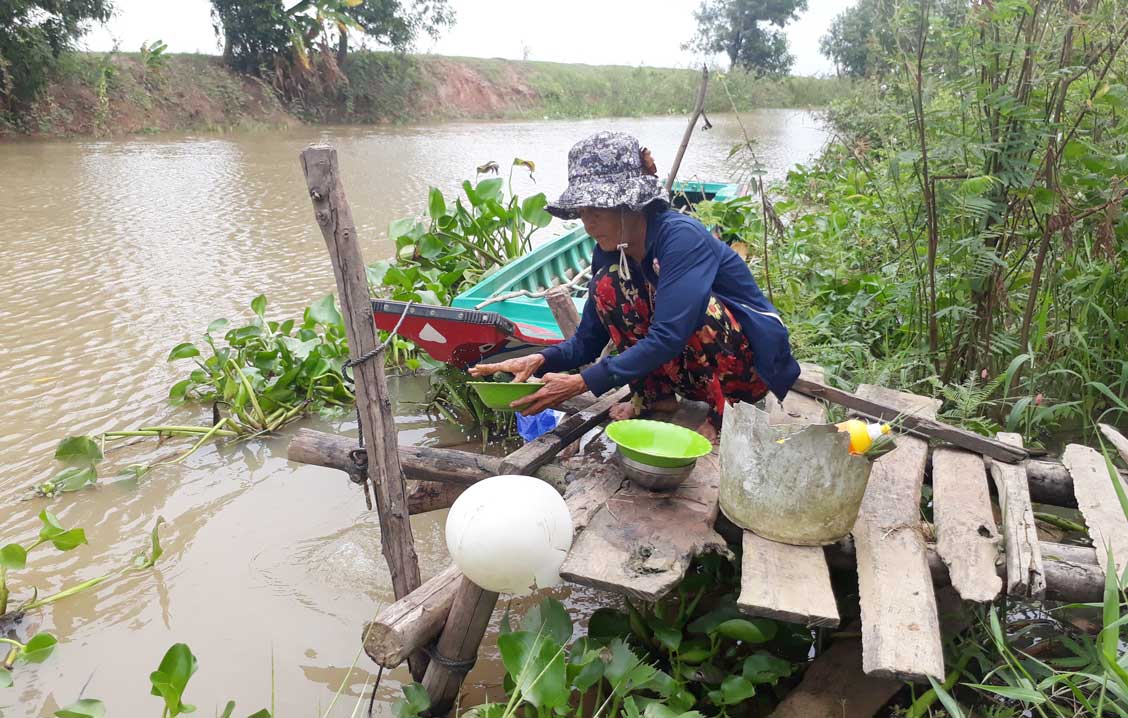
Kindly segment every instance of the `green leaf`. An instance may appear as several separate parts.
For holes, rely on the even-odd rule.
[[[316,323],[325,326],[333,326],[343,324],[343,319],[336,306],[334,294],[329,294],[309,306],[306,311],[307,316]]]
[[[709,612],[687,625],[687,631],[693,633],[710,635],[714,633],[719,625],[729,620],[737,618],[743,615],[736,606],[734,602],[721,606]]]
[[[88,543],[83,528],[76,528],[61,533],[51,539],[52,544],[60,551],[68,551],[86,543]]]
[[[1032,705],[1039,705],[1047,700],[1046,696],[1032,688],[1005,686],[998,686],[982,684],[963,684],[968,687],[981,690]]]
[[[106,714],[105,706],[102,701],[94,699],[81,699],[55,712],[54,715],[58,718],[103,718]]]
[[[643,718],[701,718],[702,714],[697,711],[680,712],[666,705],[656,702],[648,704],[643,714]]]
[[[628,618],[623,612],[607,607],[601,607],[592,613],[588,621],[588,635],[593,639],[603,643],[607,643],[616,638],[626,638],[630,633],[630,626]]]
[[[158,516],[150,535],[151,542],[149,554],[141,553],[134,557],[133,562],[134,568],[141,570],[151,568],[163,554],[163,549],[160,543],[159,530],[160,525],[164,523],[163,516]]]
[[[544,208],[547,204],[547,199],[543,193],[539,193],[526,198],[521,205],[521,214],[524,219],[531,224],[539,228],[546,226],[552,221],[552,216],[546,212]]]
[[[0,547],[0,566],[10,570],[18,570],[22,569],[26,566],[27,552],[21,545],[13,543]]]
[[[395,703],[393,707],[394,714],[398,718],[415,718],[429,710],[431,703],[428,693],[420,683],[411,683],[402,687],[404,699]]]
[[[776,683],[779,678],[791,675],[794,671],[794,666],[788,661],[777,656],[764,652],[760,652],[745,659],[742,669],[742,676],[754,683]]]
[[[206,333],[210,335],[222,330],[229,324],[229,320],[225,318],[220,318],[211,322],[206,329]]]
[[[736,675],[730,675],[724,679],[721,685],[721,693],[723,701],[725,705],[737,705],[751,698],[756,692],[754,684],[742,676]]]
[[[384,285],[384,278],[391,264],[388,260],[379,260],[369,264],[366,268],[366,275],[368,283],[376,288]]]
[[[567,611],[561,602],[552,598],[545,598],[541,603],[533,607],[523,618],[520,624],[519,630],[534,634],[538,634],[551,639],[561,646],[567,644],[573,633],[573,624]]]
[[[388,237],[394,241],[402,237],[412,236],[416,222],[414,218],[408,217],[398,219],[393,221],[389,224]]]
[[[653,632],[654,636],[665,649],[671,652],[677,651],[680,647],[682,639],[682,634],[679,630],[666,626],[653,627]]]
[[[175,346],[170,352],[166,361],[170,362],[187,358],[196,357],[200,356],[200,351],[192,342],[185,342]]]
[[[247,717],[250,718],[272,718],[272,714],[268,709],[263,708]]]
[[[718,625],[715,631],[718,635],[748,643],[764,643],[773,639],[778,631],[778,625],[773,621],[766,619],[731,619]]]
[[[943,686],[932,677],[930,675],[928,678],[932,688],[950,718],[965,718],[965,714],[959,705]]]
[[[182,713],[191,713],[196,708],[182,702],[184,692],[189,680],[198,668],[198,661],[186,644],[178,643],[168,649],[157,670],[150,674],[150,681],[152,685],[151,694],[163,698],[168,714],[174,718]]]
[[[225,706],[224,710],[220,717],[221,718],[230,718],[234,711],[236,704],[234,700],[229,700]]]
[[[524,631],[520,631],[498,636],[498,648],[507,671],[525,700],[538,708],[552,707],[564,705],[570,696],[566,686],[566,671],[563,648],[550,638]]]
[[[51,634],[46,632],[40,632],[31,638],[24,647],[20,653],[20,658],[31,663],[42,663],[49,657],[54,650],[58,642],[56,638]]]
[[[477,185],[474,192],[479,201],[474,203],[476,206],[490,201],[497,201],[501,198],[503,185],[503,180],[500,178],[492,178],[480,181]]]
[[[188,389],[193,383],[191,379],[185,379],[178,382],[171,387],[169,391],[169,400],[176,405],[185,401]]]
[[[607,665],[604,672],[616,695],[623,696],[646,686],[655,679],[658,671],[652,667],[643,663],[639,657],[630,650],[622,639],[616,639],[610,644],[611,660]]]
[[[602,679],[604,671],[604,664],[600,656],[600,644],[589,637],[584,637],[577,640],[570,649],[568,660],[568,682],[582,694],[595,685]]]
[[[57,473],[51,480],[57,492],[64,492],[77,491],[95,483],[97,479],[96,470],[90,466],[76,466],[66,468]]]
[[[430,216],[433,220],[437,220],[441,217],[446,214],[446,205],[441,191],[432,186],[429,191],[428,211]]]
[[[261,318],[264,316],[267,304],[267,299],[265,294],[260,294],[252,300],[250,305],[253,312]]]
[[[55,453],[55,459],[62,461],[89,464],[95,464],[103,459],[103,455],[98,443],[92,438],[88,436],[71,436],[63,439],[57,446]]]
[[[13,685],[12,673],[7,668],[0,667],[0,688],[7,688]]]

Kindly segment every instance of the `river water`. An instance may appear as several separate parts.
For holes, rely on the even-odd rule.
[[[215,317],[249,317],[248,301],[261,292],[269,296],[268,318],[285,319],[334,289],[333,276],[304,185],[297,154],[312,141],[336,145],[346,188],[369,261],[388,255],[386,228],[392,219],[423,211],[429,185],[453,195],[479,164],[521,157],[536,162],[535,182],[520,168],[513,176],[514,191],[559,194],[566,182],[566,152],[573,142],[602,128],[632,132],[651,148],[663,174],[684,130],[684,119],[675,117],[551,122],[475,122],[393,127],[324,127],[246,134],[0,144],[0,327],[0,397],[0,544],[33,541],[44,507],[57,514],[65,526],[84,527],[90,544],[64,554],[43,546],[31,554],[28,569],[10,573],[14,603],[37,589],[42,596],[125,565],[143,547],[156,518],[163,515],[164,554],[155,570],[123,577],[27,616],[13,637],[48,629],[61,639],[57,652],[41,665],[17,665],[14,688],[0,689],[0,716],[46,716],[82,695],[105,700],[111,716],[158,715],[161,701],[149,695],[148,677],[170,644],[186,641],[201,663],[185,697],[209,715],[233,698],[240,716],[269,705],[272,693],[280,715],[349,716],[376,666],[358,653],[362,624],[392,597],[375,518],[342,473],[287,462],[285,436],[228,447],[205,447],[182,466],[161,468],[139,481],[104,475],[98,487],[52,499],[28,498],[28,487],[54,474],[53,448],[62,437],[153,424],[207,424],[209,412],[201,407],[170,408],[164,397],[183,369],[164,361],[172,345],[196,338]],[[799,110],[758,110],[742,117],[771,178],[818,152],[826,138],[815,116]],[[715,116],[712,131],[695,133],[679,177],[715,180],[733,175],[725,159],[742,134],[733,116]],[[459,432],[429,421],[414,404],[426,390],[423,378],[392,379],[401,444],[443,445],[462,441]],[[446,566],[442,511],[412,519],[424,578]],[[468,680],[476,698],[501,692],[492,629],[481,661]],[[167,457],[176,447],[145,444],[108,456],[109,466]],[[378,696],[380,715],[388,715],[405,670],[386,674]],[[579,616],[600,600],[593,592],[558,591]],[[310,420],[302,424],[355,435],[355,422]]]

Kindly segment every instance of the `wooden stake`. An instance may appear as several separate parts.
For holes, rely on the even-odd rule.
[[[448,618],[435,648],[437,656],[430,662],[422,682],[431,700],[431,715],[446,715],[453,705],[466,672],[445,664],[445,659],[456,662],[471,661],[476,657],[499,594],[481,588],[463,576],[455,594]]]
[[[1046,586],[1045,572],[1031,502],[1031,495],[1026,468],[1022,465],[1011,465],[998,462],[990,462],[990,470],[996,486],[1002,519],[1005,548],[1007,595],[1039,600],[1044,597]],[[999,432],[996,439],[1022,447],[1022,437],[1015,433]]]
[[[563,287],[554,287],[547,292],[545,296],[546,302],[561,331],[562,336],[566,340],[574,336],[580,321],[580,316],[572,299],[570,289]]]
[[[462,577],[457,567],[451,566],[426,582],[410,594],[383,609],[365,630],[363,643],[366,653],[377,663],[387,668],[395,668],[411,655],[438,637],[446,621]]]
[[[699,87],[694,109],[688,122],[665,185],[666,194],[670,193],[698,119],[704,111],[704,107],[709,75],[707,67],[703,66],[701,83]]]
[[[356,400],[368,457],[367,473],[376,497],[383,553],[389,567],[395,596],[401,598],[420,586],[421,580],[409,519],[405,481],[399,462],[397,437],[383,367],[385,355],[381,352],[354,367]],[[301,163],[315,215],[331,258],[350,349],[350,357],[356,359],[377,347],[377,335],[372,313],[364,262],[360,252],[356,228],[341,180],[336,149],[324,145],[307,147],[301,154]]]

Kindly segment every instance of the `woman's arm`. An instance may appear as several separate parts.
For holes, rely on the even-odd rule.
[[[582,372],[586,385],[598,396],[614,387],[645,376],[683,352],[688,340],[696,330],[708,304],[714,280],[720,264],[715,248],[710,243],[717,241],[705,231],[697,231],[690,225],[682,225],[673,229],[674,234],[664,243],[665,249],[658,258],[660,268],[656,307],[649,329],[643,339],[623,353],[606,359]]]
[[[580,322],[574,335],[562,343],[543,350],[544,362],[537,372],[537,376],[551,372],[564,372],[594,361],[599,355],[609,340],[609,335],[599,318],[595,308],[594,301],[590,293],[584,306]]]

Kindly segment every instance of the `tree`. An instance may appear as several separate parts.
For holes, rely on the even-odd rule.
[[[356,22],[363,33],[381,45],[397,51],[406,51],[422,33],[436,40],[442,29],[454,25],[455,15],[445,0],[414,0],[409,4],[403,0],[365,0],[361,3],[344,8],[344,13]],[[348,47],[349,25],[339,23],[335,28],[339,35],[337,56],[338,64],[344,64]]]
[[[838,74],[859,77],[884,74],[890,67],[890,59],[894,56],[896,48],[891,23],[878,21],[882,16],[882,0],[861,0],[854,6],[846,9],[834,19],[827,33],[820,40],[820,52],[835,63]],[[886,8],[889,13],[893,8]]]
[[[91,21],[104,22],[109,19],[112,9],[111,0],[0,0],[0,109],[13,109],[32,100],[43,85],[61,54],[72,47],[74,41],[87,31]]]
[[[790,70],[795,58],[788,52],[786,37],[781,30],[807,8],[807,0],[704,0],[694,14],[698,27],[696,36],[685,47],[706,53],[726,53],[732,68],[740,67],[759,74],[783,74]]]

